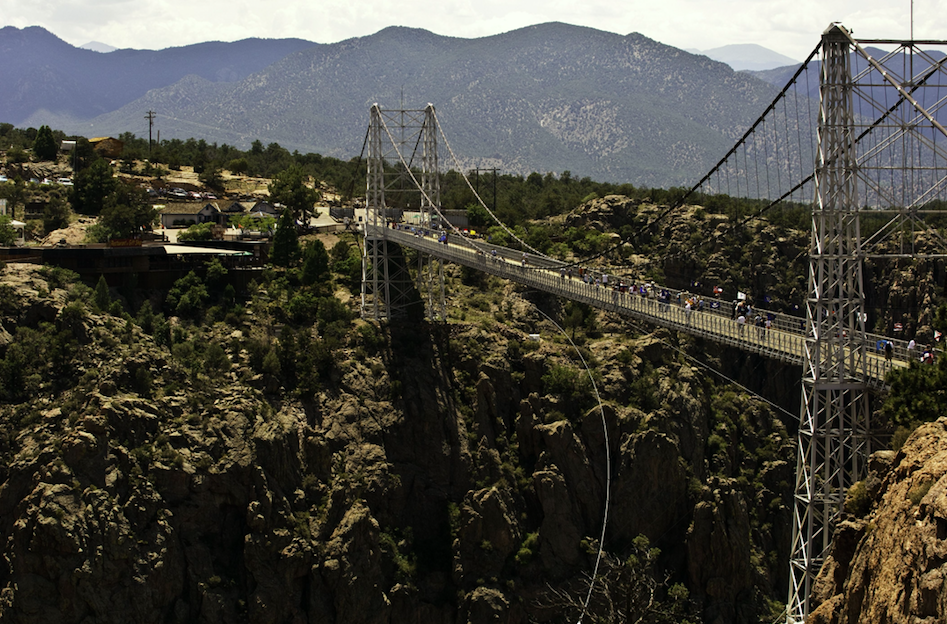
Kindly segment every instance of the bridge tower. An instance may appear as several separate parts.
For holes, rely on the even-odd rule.
[[[868,392],[866,369],[864,297],[859,202],[857,195],[850,36],[841,26],[833,25],[823,33],[820,89],[819,146],[811,231],[805,349],[793,517],[793,537],[787,623],[802,623],[809,614],[811,589],[831,544],[832,534],[848,487],[863,478],[870,449]]]
[[[406,212],[412,215],[411,224],[428,229],[437,222],[436,211],[440,205],[436,118],[433,105],[429,104],[422,110],[386,110],[375,104],[371,107],[368,140],[366,211],[363,233],[361,312],[363,318],[384,319],[419,317],[422,305],[426,308],[428,317],[446,319],[443,263],[428,255],[417,252],[417,282],[413,280],[401,248],[391,241],[387,233],[391,223],[402,221]]]

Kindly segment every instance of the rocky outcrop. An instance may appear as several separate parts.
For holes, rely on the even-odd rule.
[[[947,620],[947,450],[947,417],[922,425],[915,431],[896,455],[887,451],[873,457],[872,472],[867,481],[873,502],[870,512],[863,518],[850,518],[841,524],[836,534],[831,555],[823,567],[814,590],[814,600],[818,605],[809,620],[821,624],[853,624],[857,622],[932,623]]]
[[[23,306],[49,310],[34,317],[12,303],[3,312],[15,344],[42,336],[63,341],[59,367],[26,370],[36,393],[0,405],[0,618],[5,622],[361,622],[518,623],[576,618],[606,521],[601,596],[624,596],[637,613],[674,613],[694,620],[752,622],[768,590],[751,568],[752,550],[764,547],[753,527],[769,520],[779,470],[741,454],[767,444],[770,452],[792,454],[772,413],[711,398],[705,379],[661,348],[668,334],[637,338],[616,335],[588,344],[603,401],[600,407],[584,384],[575,353],[552,340],[529,341],[523,332],[499,325],[490,333],[480,324],[387,326],[381,346],[368,349],[355,331],[335,348],[333,367],[310,396],[264,393],[278,378],[263,384],[251,364],[251,326],[177,326],[172,350],[158,344],[131,321],[100,313],[82,299],[84,290],[51,285],[36,269],[25,269]],[[210,375],[199,356],[202,344],[222,344],[230,366]],[[709,435],[726,431],[739,436],[727,450],[709,446]],[[550,392],[552,366],[572,384]],[[767,493],[765,511],[747,503],[756,490]],[[589,612],[606,618],[607,603],[597,601]],[[668,594],[672,580],[688,589]]]
[[[732,490],[714,489],[708,499],[697,504],[693,511],[693,520],[687,534],[688,552],[688,572],[692,587],[703,588],[706,594],[705,622],[716,624],[737,621],[747,621],[754,616],[747,608],[753,592],[750,561],[751,547],[750,520],[746,502],[741,494]]]

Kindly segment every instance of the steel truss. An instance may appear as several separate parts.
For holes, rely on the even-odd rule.
[[[831,544],[833,530],[848,486],[862,478],[870,449],[868,395],[866,372],[864,294],[853,128],[851,55],[849,35],[839,26],[832,25],[823,35],[820,96],[819,149],[815,180],[816,195],[812,218],[807,309],[807,329],[802,386],[802,403],[798,439],[789,597],[787,611],[789,623],[803,622],[809,613],[811,589]]]
[[[863,275],[863,260],[868,257],[942,257],[947,244],[924,219],[929,214],[944,214],[941,205],[947,186],[947,131],[937,118],[947,112],[947,99],[941,90],[945,83],[945,60],[922,52],[915,42],[876,41],[860,43],[898,44],[897,49],[876,60],[840,25],[831,25],[822,35],[818,147],[810,251],[806,341],[793,515],[793,533],[787,623],[802,623],[810,614],[812,585],[826,558],[847,489],[863,478],[871,449]],[[887,215],[888,222],[868,238],[862,239],[861,218]],[[927,232],[921,249],[917,243],[921,231]]]
[[[419,224],[429,228],[440,201],[436,124],[433,104],[422,110],[383,110],[375,103],[370,112],[368,165],[362,272],[362,317],[377,320],[410,317],[412,309],[427,302],[426,311],[429,319],[446,319],[443,263],[437,258],[418,252],[415,283],[401,248],[389,239],[387,232],[389,223],[400,220],[405,210],[419,213]]]

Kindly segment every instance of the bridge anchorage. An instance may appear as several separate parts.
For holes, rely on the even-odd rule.
[[[566,277],[569,265],[531,249],[521,240],[519,252],[461,236],[441,212],[438,186],[437,121],[434,109],[386,111],[372,106],[369,133],[367,211],[364,226],[362,316],[378,320],[421,315],[422,305],[429,318],[445,318],[443,264],[457,263],[609,311],[760,354],[802,365],[802,402],[798,432],[787,623],[800,624],[810,615],[812,585],[828,554],[847,488],[863,478],[872,443],[869,392],[881,386],[891,366],[905,366],[914,356],[904,340],[868,332],[863,265],[867,258],[947,258],[947,242],[924,221],[930,214],[940,214],[947,190],[947,131],[938,119],[947,116],[947,57],[925,53],[921,45],[947,45],[938,41],[855,40],[843,26],[834,23],[780,94],[721,161],[660,218],[667,218],[696,191],[770,200],[761,213],[786,201],[803,201],[812,208],[806,318],[760,310],[773,324],[763,333],[732,320],[727,302],[704,298],[709,307],[698,315],[670,303],[677,292],[654,284],[643,293],[613,279],[606,287]],[[399,251],[406,246],[419,252],[415,283]],[[805,138],[806,115],[818,116],[815,136]],[[885,341],[893,346],[893,363],[875,347]],[[868,44],[891,48],[875,59]],[[818,75],[817,90],[807,85],[810,70]],[[402,219],[404,211],[415,213],[410,224]]]

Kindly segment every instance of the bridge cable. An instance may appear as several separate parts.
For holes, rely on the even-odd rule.
[[[721,236],[726,237],[735,230],[760,217],[795,193],[815,178],[815,173],[811,173],[779,197],[754,213],[746,217],[738,223],[730,226]],[[888,107],[886,111],[852,141],[852,147],[860,142],[894,113],[906,101],[911,101],[904,94],[900,94],[897,102]],[[925,85],[930,78],[947,62],[947,55],[931,65],[926,74],[906,92],[909,96]],[[685,195],[685,199],[691,195],[699,186],[709,178],[711,174],[707,174],[701,182],[696,185]],[[811,136],[812,130],[812,116],[810,112],[807,116]],[[794,95],[796,102],[796,108],[798,116],[798,91]],[[837,159],[833,156],[826,164],[831,164]],[[672,209],[668,209],[656,222],[665,216]],[[716,166],[720,167],[726,157]],[[748,167],[746,165],[743,172],[746,173]],[[805,70],[808,77],[808,69],[806,65]],[[746,164],[746,157],[744,153],[744,159]],[[731,152],[735,151],[739,144]],[[938,134],[934,133],[935,139]]]
[[[746,217],[740,222],[730,227],[723,235],[725,237],[735,229],[744,226],[751,221],[757,219],[814,179],[816,173],[812,173],[783,194],[755,213]],[[907,100],[902,94],[897,101],[893,104],[878,118],[852,141],[852,147],[859,143],[889,117]],[[932,65],[930,69],[919,82],[910,89],[909,93],[913,93],[925,85],[928,80],[947,62],[947,55]],[[833,156],[826,164],[831,164],[837,159]],[[810,113],[808,117],[811,132],[812,117]]]
[[[582,624],[583,619],[587,613],[603,553],[610,503],[611,473],[611,459],[607,423],[601,398],[589,366],[582,354],[571,338],[560,325],[542,310],[534,304],[535,309],[558,329],[561,334],[566,337],[580,359],[590,380],[597,402],[602,421],[606,459],[606,477],[605,498],[601,533],[599,540],[599,546],[587,594],[577,624]]]
[[[768,153],[768,144],[766,134],[765,120],[764,120],[759,131],[760,135],[755,141],[753,146],[756,183],[758,189],[766,188],[769,193],[769,175],[767,163]],[[761,186],[760,161],[763,160],[763,176],[765,176],[765,180]],[[757,198],[763,195],[759,189],[757,193]]]
[[[813,51],[812,51],[776,97],[745,133],[742,137],[712,169],[681,198],[675,204],[672,209],[678,208],[720,168],[746,141],[755,130],[757,126],[761,124],[766,115],[774,108],[776,104],[795,83],[797,79],[802,72],[807,70],[808,63],[817,55],[821,48],[821,41]]]
[[[540,257],[549,258],[546,254],[537,250],[518,237],[503,223],[485,203],[480,196],[471,183],[466,174],[462,171],[459,160],[456,156],[444,131],[440,123],[435,109],[433,112],[436,124],[439,131],[450,154],[468,187],[477,199],[481,207],[485,209],[494,221],[495,221],[502,227],[504,231],[518,242],[524,247]]]
[[[381,124],[398,155],[399,160],[410,178],[431,207],[451,229],[454,232],[461,238],[468,241],[470,245],[482,253],[489,251],[473,239],[464,237],[459,229],[450,222],[441,211],[439,206],[437,206],[431,197],[427,194],[422,186],[418,181],[412,169],[408,166],[400,149],[385,121],[383,117],[380,117]],[[526,245],[530,249],[536,252],[538,256],[552,260],[552,258],[541,253]],[[510,234],[519,241],[512,233]]]
[[[606,478],[605,499],[602,526],[599,542],[599,546],[588,589],[577,624],[582,624],[583,620],[587,613],[604,550],[604,544],[610,504],[611,472],[610,444],[608,435],[607,422],[599,393],[589,366],[581,352],[566,331],[552,318],[533,303],[535,309],[552,324],[569,342],[579,357],[590,380],[599,407],[602,423],[606,456]],[[719,377],[773,408],[781,412],[791,419],[797,418],[797,416],[712,367],[687,353],[682,349],[672,344],[665,339],[658,338],[662,343],[702,368]],[[643,335],[650,335],[654,333],[643,330],[642,326],[632,319],[624,318],[625,322],[633,327]],[[782,614],[777,621],[781,620]]]
[[[507,233],[524,247],[529,250],[538,258],[555,262],[557,267],[564,269],[581,264],[582,260],[572,263],[564,263],[536,249],[515,235],[485,204],[470,182],[466,175],[461,171],[461,175],[482,206],[503,229]],[[485,254],[490,250],[477,243],[475,239],[465,237],[460,230],[450,222],[431,198],[425,192],[416,178],[413,172],[405,161],[400,149],[396,149],[400,161],[416,186],[433,209],[452,230],[472,247]],[[445,142],[452,157],[459,167],[459,163],[437,118],[435,110],[434,117],[441,135]],[[398,147],[386,123],[382,117],[381,123],[393,146]],[[593,257],[594,258],[606,254],[624,243],[623,241]],[[539,270],[543,267],[528,265],[529,270]]]

